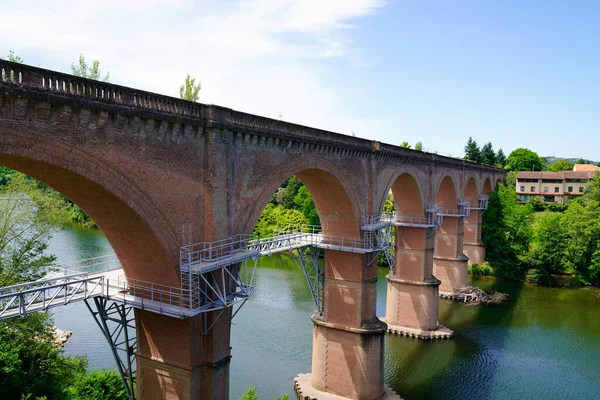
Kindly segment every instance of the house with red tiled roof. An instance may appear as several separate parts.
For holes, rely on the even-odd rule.
[[[581,196],[584,192],[585,186],[595,175],[600,169],[598,166],[596,170],[588,167],[595,167],[584,164],[577,164],[576,167],[585,165],[585,167],[580,167],[576,170],[559,172],[517,172],[516,190],[519,202],[525,202],[533,198],[540,200],[547,203],[559,203],[564,204],[570,197]]]

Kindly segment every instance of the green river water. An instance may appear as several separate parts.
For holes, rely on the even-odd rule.
[[[385,382],[405,399],[600,399],[600,290],[594,288],[564,289],[540,287],[534,285],[489,279],[470,279],[471,284],[508,293],[510,298],[506,304],[491,306],[468,306],[447,300],[440,300],[440,322],[455,331],[455,337],[451,340],[432,342],[386,335],[385,356]],[[311,371],[312,323],[310,319],[314,306],[304,277],[290,257],[276,255],[261,259],[257,271],[255,293],[234,319],[232,328],[231,399],[237,399],[247,386],[257,386],[260,399],[272,399],[286,393],[293,394],[292,381],[296,374]],[[55,323],[59,328],[73,331],[73,336],[65,348],[66,354],[86,354],[90,361],[90,367],[114,368],[114,363],[107,344],[82,302],[53,310]],[[112,252],[101,232],[73,227],[55,234],[48,251],[63,261],[94,257]],[[385,311],[387,269],[380,267],[378,286],[378,315],[383,315]]]

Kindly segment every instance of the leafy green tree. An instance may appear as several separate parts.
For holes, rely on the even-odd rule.
[[[308,190],[305,186],[301,186],[299,189],[297,194],[294,199],[294,203],[307,219],[309,225],[320,226],[320,220],[313,200]]]
[[[489,198],[488,209],[484,215],[482,230],[482,239],[486,246],[487,251],[486,258],[493,266],[497,276],[513,279],[523,279],[527,270],[522,258],[528,252],[530,242],[533,236],[532,222],[533,218],[533,210],[530,204],[521,205],[517,203],[514,187],[504,183],[499,185]]]
[[[98,60],[93,60],[91,66],[86,62],[83,54],[80,54],[77,64],[72,62],[71,68],[72,74],[76,76],[94,80],[101,80],[105,82],[109,82],[110,74],[108,71],[104,77],[105,78],[101,78],[100,63]]]
[[[304,186],[300,180],[297,177],[293,176],[284,182],[284,188],[281,195],[281,204],[284,208],[289,209],[295,209],[297,208],[294,200],[300,188]]]
[[[500,148],[497,153],[496,156],[496,163],[502,167],[504,168],[506,165],[506,157],[502,149]]]
[[[245,389],[245,391],[240,398],[240,400],[258,400],[257,389],[256,387],[250,387]],[[288,394],[284,394],[281,398],[276,398],[273,400],[289,400],[289,396]]]
[[[9,50],[9,52],[7,56],[7,60],[13,62],[22,64],[24,61],[21,57],[15,54],[14,50]]]
[[[510,153],[506,160],[507,161],[506,168],[509,171],[543,171],[543,166],[542,161],[538,155],[538,154],[528,149],[522,148],[518,148]]]
[[[0,286],[12,285],[43,278],[56,258],[45,253],[52,231],[68,221],[67,205],[60,197],[52,195],[37,186],[37,182],[21,174],[13,173],[11,178],[5,185],[0,187]],[[73,380],[84,372],[86,367],[85,359],[64,357],[61,350],[54,343],[52,322],[48,313],[35,313],[23,318],[0,321],[0,398],[19,398],[23,395],[35,398],[46,396],[50,398],[65,398],[65,392]]]
[[[180,99],[196,102],[199,100],[199,93],[201,89],[201,84],[199,81],[196,85],[196,78],[193,78],[188,74],[185,80],[185,82],[180,88]]]
[[[542,217],[538,223],[536,231],[536,236],[532,245],[533,248],[530,253],[524,260],[528,261],[530,270],[527,276],[536,277],[528,280],[534,280],[538,283],[550,283],[551,278],[551,274],[564,272],[565,257],[568,238],[562,223],[563,219],[563,214],[552,213]]]
[[[600,284],[600,206],[597,200],[586,200],[582,201],[574,201],[570,203],[568,209],[564,212],[562,221],[568,240],[566,241],[565,260],[566,272],[577,275],[580,283],[597,285]]]
[[[481,150],[481,161],[483,164],[492,166],[496,164],[497,160],[496,159],[496,155],[493,149],[493,146],[491,142],[489,142],[483,146]]]
[[[423,151],[423,146],[421,141],[418,141],[415,145],[415,150],[419,151]]]
[[[577,164],[588,164],[588,161],[581,158],[579,159],[574,163]]]
[[[240,400],[258,400],[258,397],[256,393],[257,389],[256,387],[248,387],[250,388],[246,388],[245,392],[243,394],[240,398]]]
[[[599,202],[600,202],[600,173],[597,173],[591,181],[586,185],[584,195],[585,199],[592,200]]]
[[[5,186],[0,187],[0,286],[6,286],[39,279],[45,275],[55,258],[44,253],[53,230],[58,226],[62,226],[68,222],[68,204],[59,197],[48,194],[38,188],[35,181],[20,174],[14,174]]]
[[[481,152],[478,145],[476,141],[471,138],[473,137],[469,137],[467,144],[465,147],[465,155],[464,159],[470,161],[478,163],[482,163],[482,157]]]
[[[403,141],[401,145],[401,147],[409,149],[411,148],[411,146],[407,141]]]
[[[387,196],[384,204],[383,211],[385,213],[392,213],[396,211],[395,207],[395,203],[394,198],[392,194],[388,194],[388,196]]]
[[[24,318],[17,318],[6,320],[0,322],[0,398],[7,399],[18,399],[22,396],[28,396],[35,399],[44,396],[50,399],[61,399],[66,397],[70,384],[85,372],[87,361],[81,357],[70,358],[62,355],[62,350],[54,343],[52,321],[47,313],[33,313]]]
[[[569,162],[569,161],[565,159],[562,159],[555,162],[550,165],[550,170],[554,172],[567,171],[572,171],[574,165]]]
[[[114,400],[128,400],[127,392],[123,385],[121,378],[116,371],[108,370],[96,370],[81,376],[69,390],[72,400],[103,400],[107,399]]]
[[[255,234],[261,237],[270,237],[274,235],[275,231],[282,230],[295,226],[306,225],[308,224],[308,220],[301,211],[294,209],[286,209],[279,205],[275,205],[268,203],[260,216],[254,231]]]

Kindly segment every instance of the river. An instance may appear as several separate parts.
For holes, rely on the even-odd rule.
[[[493,279],[470,279],[471,284],[508,293],[510,298],[506,304],[491,306],[468,306],[447,300],[440,300],[440,322],[455,331],[455,338],[445,341],[429,342],[386,334],[385,357],[385,382],[405,399],[585,399],[598,398],[600,386],[600,290],[593,288],[566,289],[550,288]],[[294,399],[292,381],[296,374],[311,371],[312,324],[310,319],[314,306],[306,282],[299,269],[289,257],[276,255],[260,259],[257,271],[255,293],[234,319],[232,328],[231,399],[237,399],[247,386],[257,386],[260,399],[271,399],[287,393]],[[59,328],[73,331],[73,335],[64,352],[70,355],[84,354],[88,357],[91,368],[115,368],[107,343],[82,302],[53,310],[55,323]],[[112,250],[101,232],[74,227],[55,233],[47,253],[58,255],[59,262],[104,255]],[[379,268],[377,315],[383,315],[385,311],[387,269]]]

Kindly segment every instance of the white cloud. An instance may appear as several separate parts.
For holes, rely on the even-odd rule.
[[[353,26],[361,23],[360,19],[385,4],[382,0],[269,0],[233,1],[211,0],[80,1],[68,0],[53,2],[30,0],[26,2],[9,2],[0,0],[0,12],[3,27],[0,31],[0,51],[15,49],[18,54],[35,54],[37,64],[46,67],[48,59],[66,71],[81,52],[89,59],[100,59],[103,70],[110,70],[112,82],[170,95],[177,95],[179,86],[188,72],[202,82],[201,101],[230,107],[275,118],[281,113],[285,120],[346,133],[354,130],[361,136],[370,136],[372,124],[344,112],[340,93],[328,83],[329,59],[345,57],[349,66],[360,64],[352,45]]]

